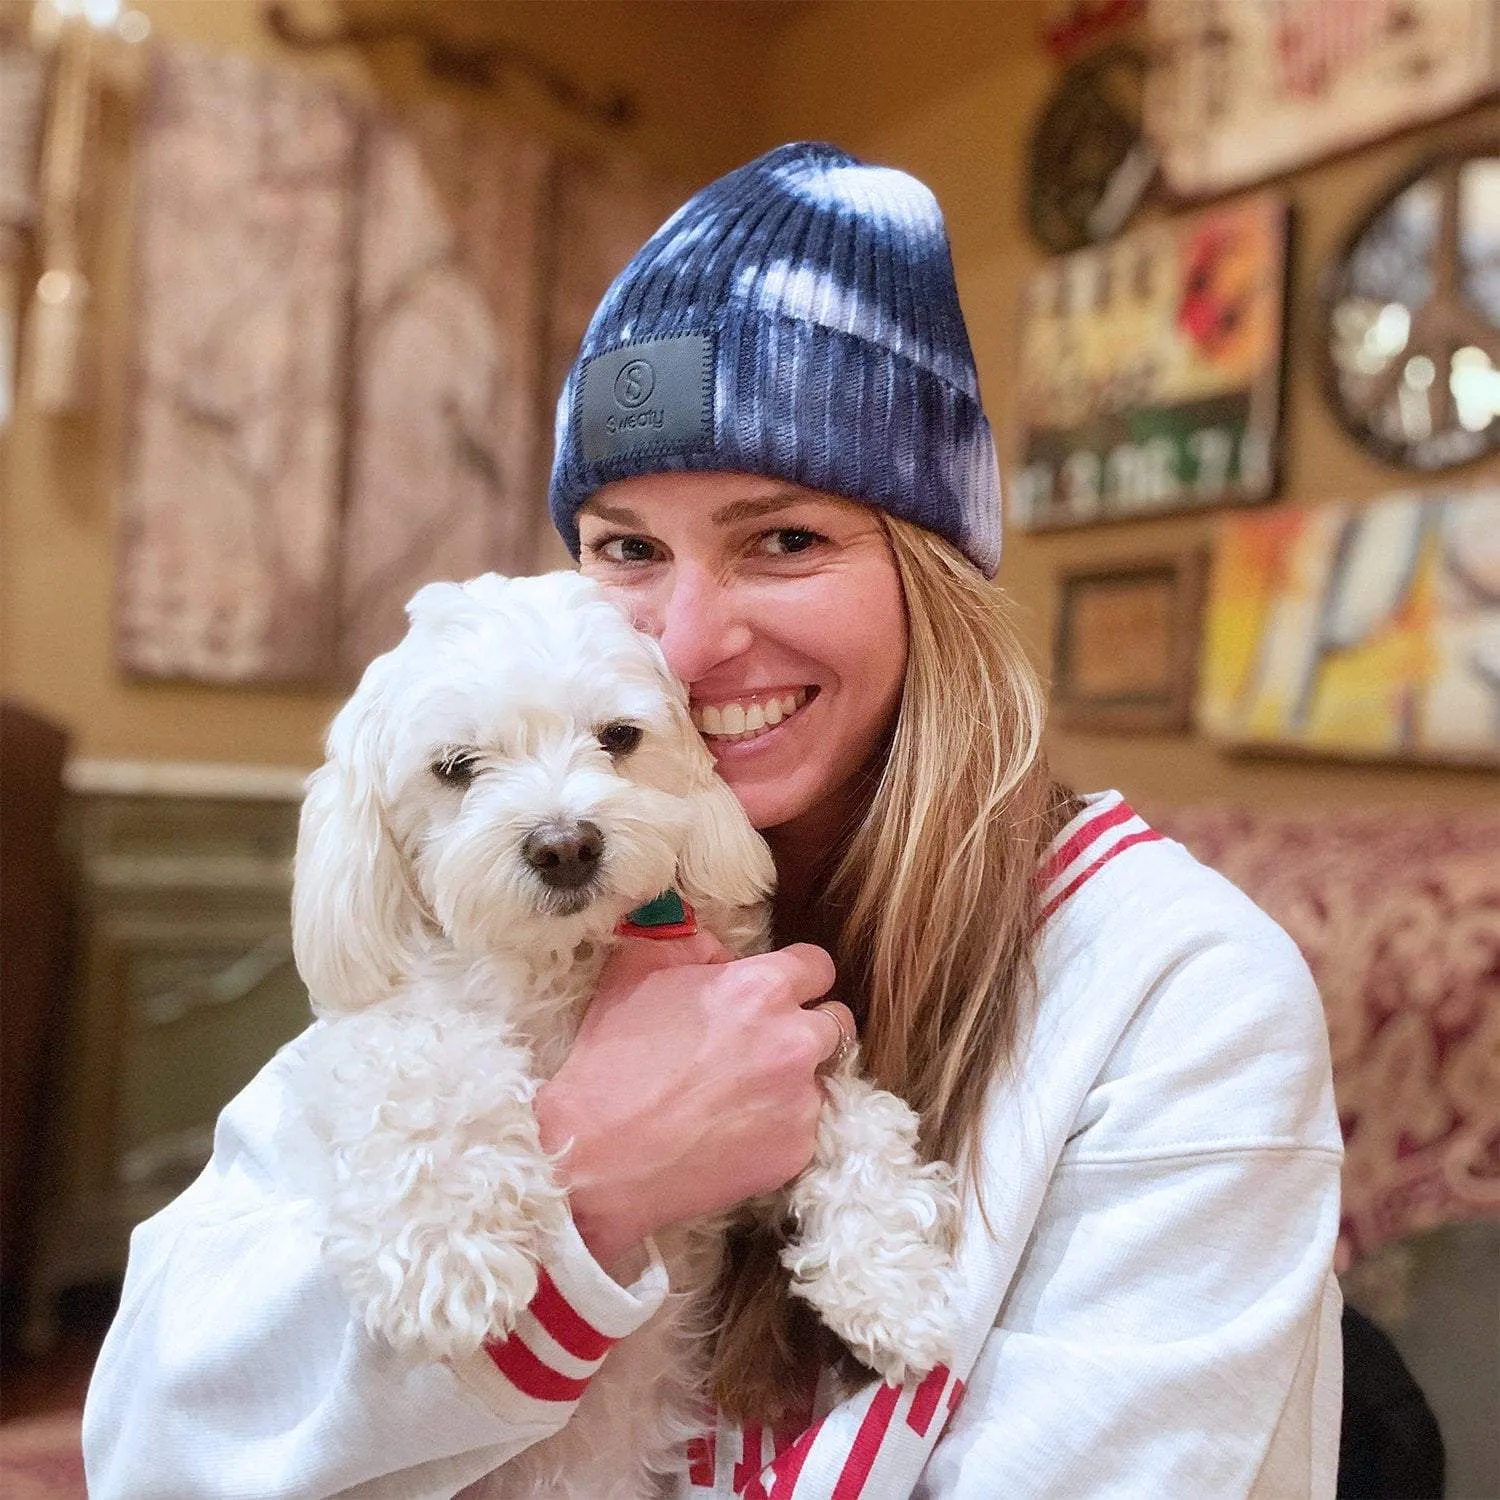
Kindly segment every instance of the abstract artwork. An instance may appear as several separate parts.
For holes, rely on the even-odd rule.
[[[1200,727],[1229,746],[1275,748],[1343,757],[1500,765],[1500,487],[1391,496],[1364,505],[1338,504],[1226,520],[1218,540],[1208,597],[1197,715]]]
[[[1159,151],[1165,183],[1180,198],[1206,197],[1242,187],[1461,108],[1500,85],[1500,7],[1495,0],[1150,0],[1148,27],[1154,62],[1146,87],[1145,130]]]
[[[1041,529],[1267,498],[1273,490],[1280,413],[1287,214],[1279,197],[1259,195],[1183,219],[1150,225],[1103,246],[1078,251],[1050,262],[1027,283],[1023,299],[1016,452],[1009,520],[1023,529]]]
[[[340,93],[323,82],[240,58],[161,49],[142,121],[130,425],[121,498],[117,586],[117,652],[123,667],[141,674],[227,682],[316,680],[330,667],[334,642],[335,571],[347,368],[347,316],[354,274],[356,115]]]

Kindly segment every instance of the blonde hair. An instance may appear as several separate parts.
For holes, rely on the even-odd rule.
[[[850,994],[864,999],[860,1052],[865,1074],[907,1100],[919,1114],[927,1158],[965,1162],[972,1191],[979,1191],[979,1125],[986,1092],[1011,1064],[1034,978],[1033,942],[1038,916],[1037,870],[1042,851],[1071,813],[1072,798],[1051,783],[1041,749],[1043,691],[1015,631],[1009,599],[950,544],[922,528],[880,513],[905,596],[910,641],[901,706],[868,808],[838,860],[826,898],[839,926],[835,957]],[[774,1230],[754,1229],[735,1236],[720,1284],[722,1317],[715,1359],[715,1390],[720,1409],[746,1420],[773,1421],[797,1403],[815,1359],[838,1359],[838,1349],[788,1291]]]

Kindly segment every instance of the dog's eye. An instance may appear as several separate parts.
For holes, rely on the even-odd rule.
[[[465,787],[471,782],[478,768],[478,755],[471,751],[455,749],[443,752],[431,765],[431,771],[437,778],[454,786]]]
[[[600,746],[614,758],[629,754],[639,745],[643,733],[640,727],[626,722],[617,722],[606,725],[599,729],[597,736]]]

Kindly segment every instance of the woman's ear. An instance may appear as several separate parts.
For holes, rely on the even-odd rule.
[[[329,734],[329,760],[311,776],[301,811],[295,861],[292,905],[294,957],[317,1014],[356,1011],[387,997],[411,968],[422,947],[424,923],[395,841],[387,827],[379,795],[374,705],[365,702],[367,682],[336,718]]]
[[[750,823],[733,792],[714,772],[708,771],[702,786],[691,794],[692,820],[687,842],[678,859],[678,877],[690,902],[705,899],[740,908],[768,900],[775,888],[775,870],[769,848]]]

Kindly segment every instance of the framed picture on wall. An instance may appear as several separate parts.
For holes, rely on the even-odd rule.
[[[1280,421],[1288,211],[1280,196],[1260,194],[1177,220],[1150,224],[1109,243],[1054,258],[1029,280],[1023,292],[1009,521],[1022,529],[1046,529],[1265,499],[1274,491]]]
[[[1186,730],[1190,722],[1206,554],[1197,548],[1062,574],[1054,648],[1054,668],[1051,710],[1053,719],[1061,728],[1106,732],[1153,732]]]
[[[1226,519],[1217,543],[1207,602],[1197,715],[1199,726],[1227,745],[1351,758],[1500,765],[1500,486],[1463,491],[1394,494],[1364,505],[1337,504]]]
[[[1145,129],[1160,155],[1167,190],[1187,200],[1235,190],[1454,111],[1500,88],[1500,4],[1495,0],[1150,0],[1148,30],[1153,59],[1145,94]]]

